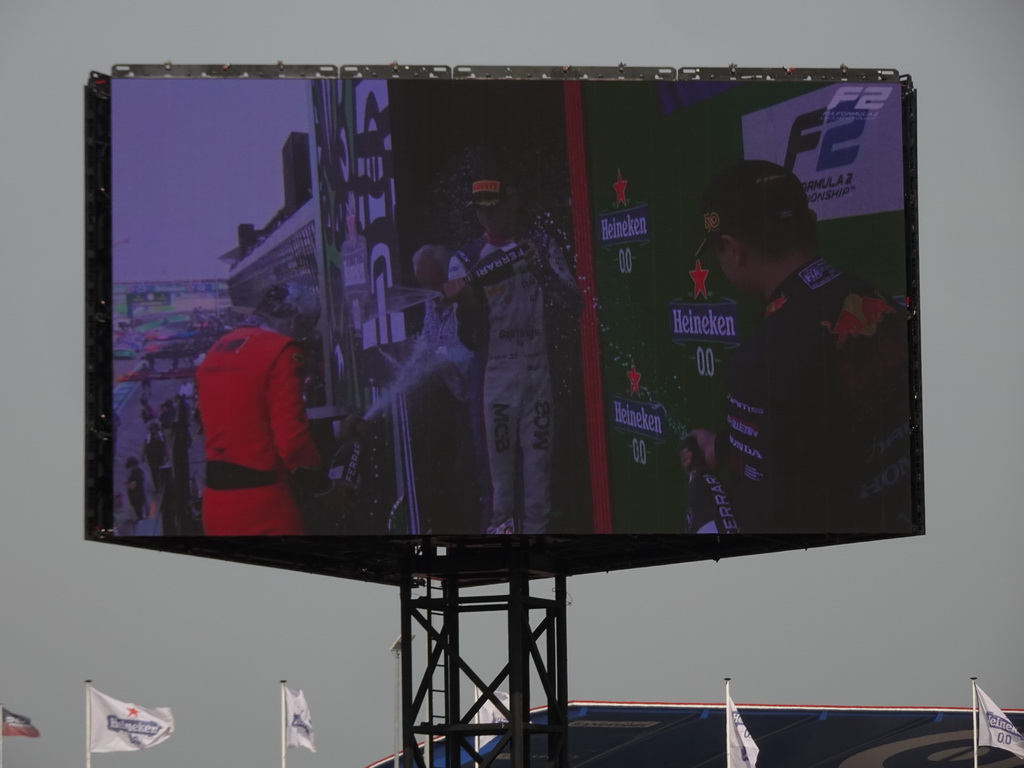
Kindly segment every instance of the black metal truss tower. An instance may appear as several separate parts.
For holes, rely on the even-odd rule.
[[[524,567],[508,571],[507,580],[489,587],[497,592],[486,594],[465,594],[459,577],[417,580],[407,571],[401,586],[401,669],[402,768],[432,768],[434,755],[443,753],[445,767],[462,766],[468,754],[471,765],[488,768],[500,757],[504,766],[527,768],[531,763],[531,755],[546,754],[543,764],[552,768],[568,768],[568,717],[565,575],[556,575],[553,599],[530,595],[530,572]],[[488,680],[479,675],[460,654],[460,621],[463,616],[481,611],[504,615],[507,621],[508,661],[495,677]],[[427,661],[421,677],[416,679],[412,654],[408,652],[416,633],[427,635]],[[546,703],[546,712],[530,719],[530,679],[539,679]],[[498,710],[507,722],[474,723],[486,702]],[[475,701],[462,701],[461,688],[468,681],[480,692]],[[495,693],[504,688],[509,696],[507,705]],[[426,586],[426,594],[413,594],[416,585]],[[486,749],[479,749],[478,737],[487,737]],[[421,739],[430,749],[416,746]]]

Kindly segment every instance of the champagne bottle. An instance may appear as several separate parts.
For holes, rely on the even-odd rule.
[[[473,266],[468,272],[465,279],[470,286],[484,286],[500,282],[512,276],[515,271],[515,265],[527,255],[527,248],[521,245],[517,245],[507,250],[499,249]]]
[[[701,461],[696,461],[689,469],[685,532],[691,534],[728,534],[740,532],[739,523],[728,495],[721,482]],[[684,446],[689,446],[694,457],[701,456],[696,441],[690,436],[684,441]]]

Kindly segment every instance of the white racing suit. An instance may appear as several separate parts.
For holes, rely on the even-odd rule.
[[[488,469],[492,494],[491,522],[486,531],[545,534],[551,509],[551,484],[553,439],[556,423],[548,340],[547,311],[552,302],[578,301],[575,283],[558,244],[546,236],[532,236],[532,241],[541,254],[541,265],[531,271],[522,261],[515,263],[513,275],[501,281],[478,288],[478,304],[483,297],[486,308],[486,346],[479,350],[483,372],[481,407]],[[485,242],[475,248],[470,246],[453,256],[449,271],[449,280],[465,276],[468,267],[486,259],[500,247]],[[522,513],[520,523],[513,522],[520,498]],[[506,250],[516,247],[515,241],[500,246]],[[517,482],[517,469],[521,474],[521,482]]]

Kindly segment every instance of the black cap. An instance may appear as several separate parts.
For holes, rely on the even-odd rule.
[[[471,184],[470,206],[491,207],[496,205],[510,195],[514,194],[518,191],[513,183],[497,178],[482,178],[474,180]]]
[[[472,182],[471,187],[471,196],[468,204],[472,206],[490,207],[498,204],[504,196],[508,194],[510,190],[507,185],[503,185],[502,181],[498,179],[477,179]]]
[[[482,148],[473,165],[469,188],[470,195],[467,206],[492,207],[518,192],[520,187],[519,180],[521,173],[520,163],[512,156],[507,148]]]
[[[793,173],[774,163],[762,160],[743,160],[718,174],[705,188],[703,202],[704,227],[707,234],[733,234],[760,238],[791,226],[799,226],[806,222],[809,209],[806,193],[801,182]]]

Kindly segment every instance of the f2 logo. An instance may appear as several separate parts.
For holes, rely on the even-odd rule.
[[[860,147],[857,143],[846,145],[860,137],[867,123],[868,114],[880,110],[893,90],[893,86],[844,86],[837,89],[827,107],[802,114],[795,119],[790,131],[784,165],[787,170],[792,171],[799,154],[820,148],[816,165],[816,171],[824,171],[854,163]],[[822,132],[826,120],[834,126]]]
[[[828,112],[843,104],[854,102],[852,109],[866,111],[878,111],[892,92],[893,86],[844,86],[837,90],[827,108]]]

